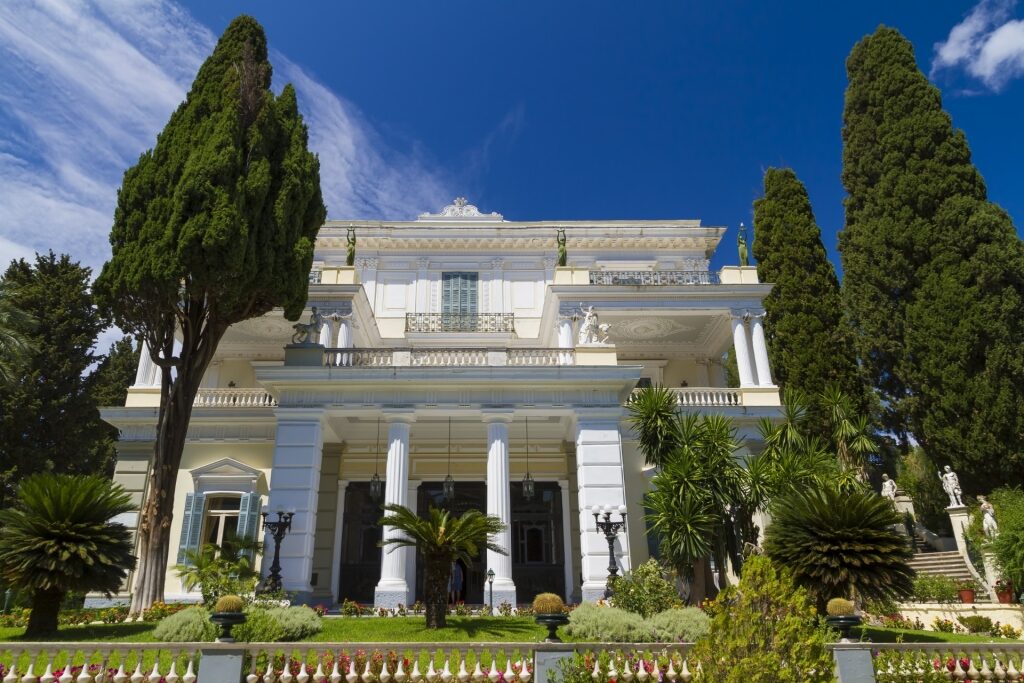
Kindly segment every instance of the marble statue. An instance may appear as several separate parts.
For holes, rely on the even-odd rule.
[[[739,227],[739,231],[737,241],[738,250],[739,254],[740,266],[745,267],[749,265],[749,255],[746,234],[746,230],[742,222]]]
[[[310,322],[308,324],[299,322],[293,325],[294,333],[292,339],[292,344],[311,344],[316,342],[324,323],[324,318],[319,312],[317,307],[313,306],[311,310]]]
[[[598,336],[602,331],[598,321],[598,317],[594,310],[593,306],[584,307],[580,306],[583,313],[583,318],[578,335],[578,341],[579,345],[603,343]]]
[[[346,259],[346,266],[354,266],[356,243],[356,235],[355,228],[348,228],[346,242],[347,242]]]
[[[564,229],[558,229],[556,233],[556,241],[558,249],[557,265],[563,267],[567,265],[566,236]]]
[[[963,506],[962,491],[957,475],[947,464],[943,472],[939,472],[939,476],[944,490],[950,498],[950,505],[947,507],[954,507]]]
[[[995,538],[998,534],[998,525],[995,518],[994,511],[994,506],[983,496],[978,496],[981,503],[980,508],[982,512],[983,516],[982,524],[985,535],[990,538]]]
[[[895,480],[889,478],[887,474],[882,474],[881,496],[890,500],[890,502],[895,503],[895,499],[897,494],[897,485]]]

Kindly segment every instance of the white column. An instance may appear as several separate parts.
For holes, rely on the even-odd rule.
[[[573,330],[573,317],[560,315],[557,322],[557,344],[559,349],[573,349],[575,345],[575,336]],[[573,365],[573,354],[568,352],[559,355],[559,365]]]
[[[565,588],[564,599],[567,605],[573,603],[573,590],[574,564],[572,550],[571,535],[570,512],[569,481],[565,480],[559,480],[562,508],[563,552],[564,578]]]
[[[748,345],[745,321],[745,312],[733,311],[731,318],[734,348],[741,387],[750,387],[755,386],[751,354]]]
[[[408,505],[409,444],[410,426],[415,417],[410,413],[388,415],[388,449],[385,478],[384,505]],[[405,569],[409,552],[409,548],[383,547],[382,552],[381,576],[375,591],[375,607],[393,608],[407,600],[408,588]],[[383,534],[384,539],[402,535],[390,527],[384,527]]]
[[[352,319],[352,313],[337,318],[338,326],[337,347],[343,349],[351,348],[354,344],[353,339],[351,317]],[[338,366],[347,367],[352,364],[352,353],[338,353],[336,360]]]
[[[309,597],[313,590],[311,580],[323,447],[323,424],[324,412],[322,408],[278,408],[275,412],[277,419],[277,427],[271,475],[268,508],[270,519],[276,519],[276,510],[294,511],[291,527],[281,544],[280,557],[284,591],[297,593],[299,603]],[[273,540],[266,534],[263,573],[267,576],[273,556]]]
[[[576,446],[578,501],[580,520],[580,535],[582,586],[582,600],[595,601],[603,597],[607,582],[609,558],[607,539],[597,531],[591,508],[595,505],[618,507],[626,504],[621,441],[619,427],[620,411],[577,409]],[[631,568],[628,532],[622,531],[617,535],[615,553],[620,575]],[[643,523],[641,519],[626,517],[629,524]],[[617,511],[612,518],[619,519]]]
[[[488,549],[486,553],[486,570],[493,570],[495,574],[493,585],[493,598],[495,609],[503,602],[509,602],[512,606],[516,605],[516,588],[512,579],[511,542],[510,482],[509,463],[509,432],[508,425],[513,418],[510,412],[484,413],[483,418],[487,426],[488,438],[487,485],[487,514],[497,516],[505,526],[502,531],[492,536],[492,541],[505,550],[508,554],[501,554]],[[489,588],[485,579],[484,590],[489,599]]]
[[[763,324],[764,312],[751,316],[751,336],[753,351],[753,355],[757,372],[757,382],[759,386],[773,386],[771,375],[765,335]]]
[[[160,368],[153,361],[149,351],[148,344],[142,342],[139,363],[135,380],[134,386],[160,386]]]
[[[340,480],[338,484],[336,515],[332,551],[332,575],[331,579],[332,599],[338,601],[340,594],[341,572],[341,557],[345,499],[349,481]]]

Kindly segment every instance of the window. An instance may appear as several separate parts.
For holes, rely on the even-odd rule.
[[[211,544],[223,546],[226,541],[238,536],[239,518],[241,498],[237,496],[215,496],[207,499],[207,508],[204,523],[203,544]]]
[[[478,313],[478,282],[479,274],[475,272],[442,272],[442,314],[471,315]]]
[[[261,527],[261,516],[262,498],[259,493],[208,493],[199,492],[186,494],[177,560],[178,564],[187,564],[186,552],[198,550],[203,544],[222,544],[233,537],[256,540]]]

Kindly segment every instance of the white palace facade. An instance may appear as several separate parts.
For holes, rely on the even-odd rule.
[[[262,538],[260,509],[294,511],[291,529],[280,546],[284,588],[303,602],[333,604],[345,599],[382,606],[409,605],[422,596],[422,570],[411,550],[382,551],[381,504],[398,503],[422,512],[444,504],[457,513],[472,507],[499,516],[507,528],[495,539],[509,555],[486,552],[466,568],[462,598],[468,603],[487,603],[487,571],[494,570],[493,602],[528,603],[538,591],[556,592],[572,602],[602,597],[608,570],[608,543],[595,527],[593,506],[625,507],[628,525],[614,545],[621,571],[643,562],[649,555],[642,500],[650,480],[628,425],[625,405],[635,387],[653,384],[673,388],[683,411],[723,413],[733,419],[745,449],[754,448],[758,418],[778,416],[780,397],[771,377],[764,337],[762,300],[770,290],[749,266],[709,271],[709,260],[726,229],[688,220],[508,221],[459,200],[439,212],[410,221],[328,221],[319,232],[304,321],[316,320],[312,343],[292,344],[293,326],[279,310],[234,326],[226,333],[196,399],[176,488],[166,599],[198,599],[184,590],[174,568],[186,549],[238,535]],[[116,479],[142,503],[147,491],[159,393],[157,370],[144,352],[125,406],[103,409],[104,418],[120,430]],[[741,386],[729,389],[721,358],[734,348]],[[356,238],[354,266],[345,266],[349,239]],[[568,264],[557,266],[563,236]],[[452,499],[445,498],[445,480],[454,481]]]

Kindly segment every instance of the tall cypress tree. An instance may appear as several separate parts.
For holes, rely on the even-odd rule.
[[[859,406],[864,396],[864,390],[843,321],[842,304],[838,280],[826,253],[805,186],[791,169],[769,168],[764,177],[764,196],[754,202],[754,235],[753,252],[757,262],[759,278],[774,285],[771,293],[765,298],[766,332],[770,362],[778,382],[785,391],[798,391],[810,397],[820,394],[830,384],[837,386]]]
[[[298,319],[305,305],[315,237],[326,215],[320,188],[318,159],[308,150],[308,132],[298,109],[294,88],[287,84],[277,97],[270,89],[271,73],[264,30],[252,17],[240,16],[228,26],[209,58],[202,64],[184,103],[174,112],[152,149],[125,173],[111,231],[112,257],[95,283],[98,296],[113,312],[118,326],[146,343],[151,357],[161,370],[161,390],[153,460],[148,490],[139,519],[139,561],[131,608],[137,614],[163,598],[175,487],[193,402],[204,374],[228,326],[282,307],[288,319]]]
[[[1020,476],[1024,436],[1020,355],[1021,244],[1006,214],[987,201],[985,184],[973,164],[964,134],[955,128],[942,106],[939,92],[917,68],[911,44],[894,29],[882,27],[856,44],[847,61],[848,81],[844,114],[842,178],[847,191],[845,227],[839,237],[844,269],[843,293],[857,351],[883,407],[885,427],[900,436],[912,434],[935,463],[947,462],[966,471],[965,488],[973,491],[991,485],[990,475]],[[986,429],[998,436],[985,438]]]

